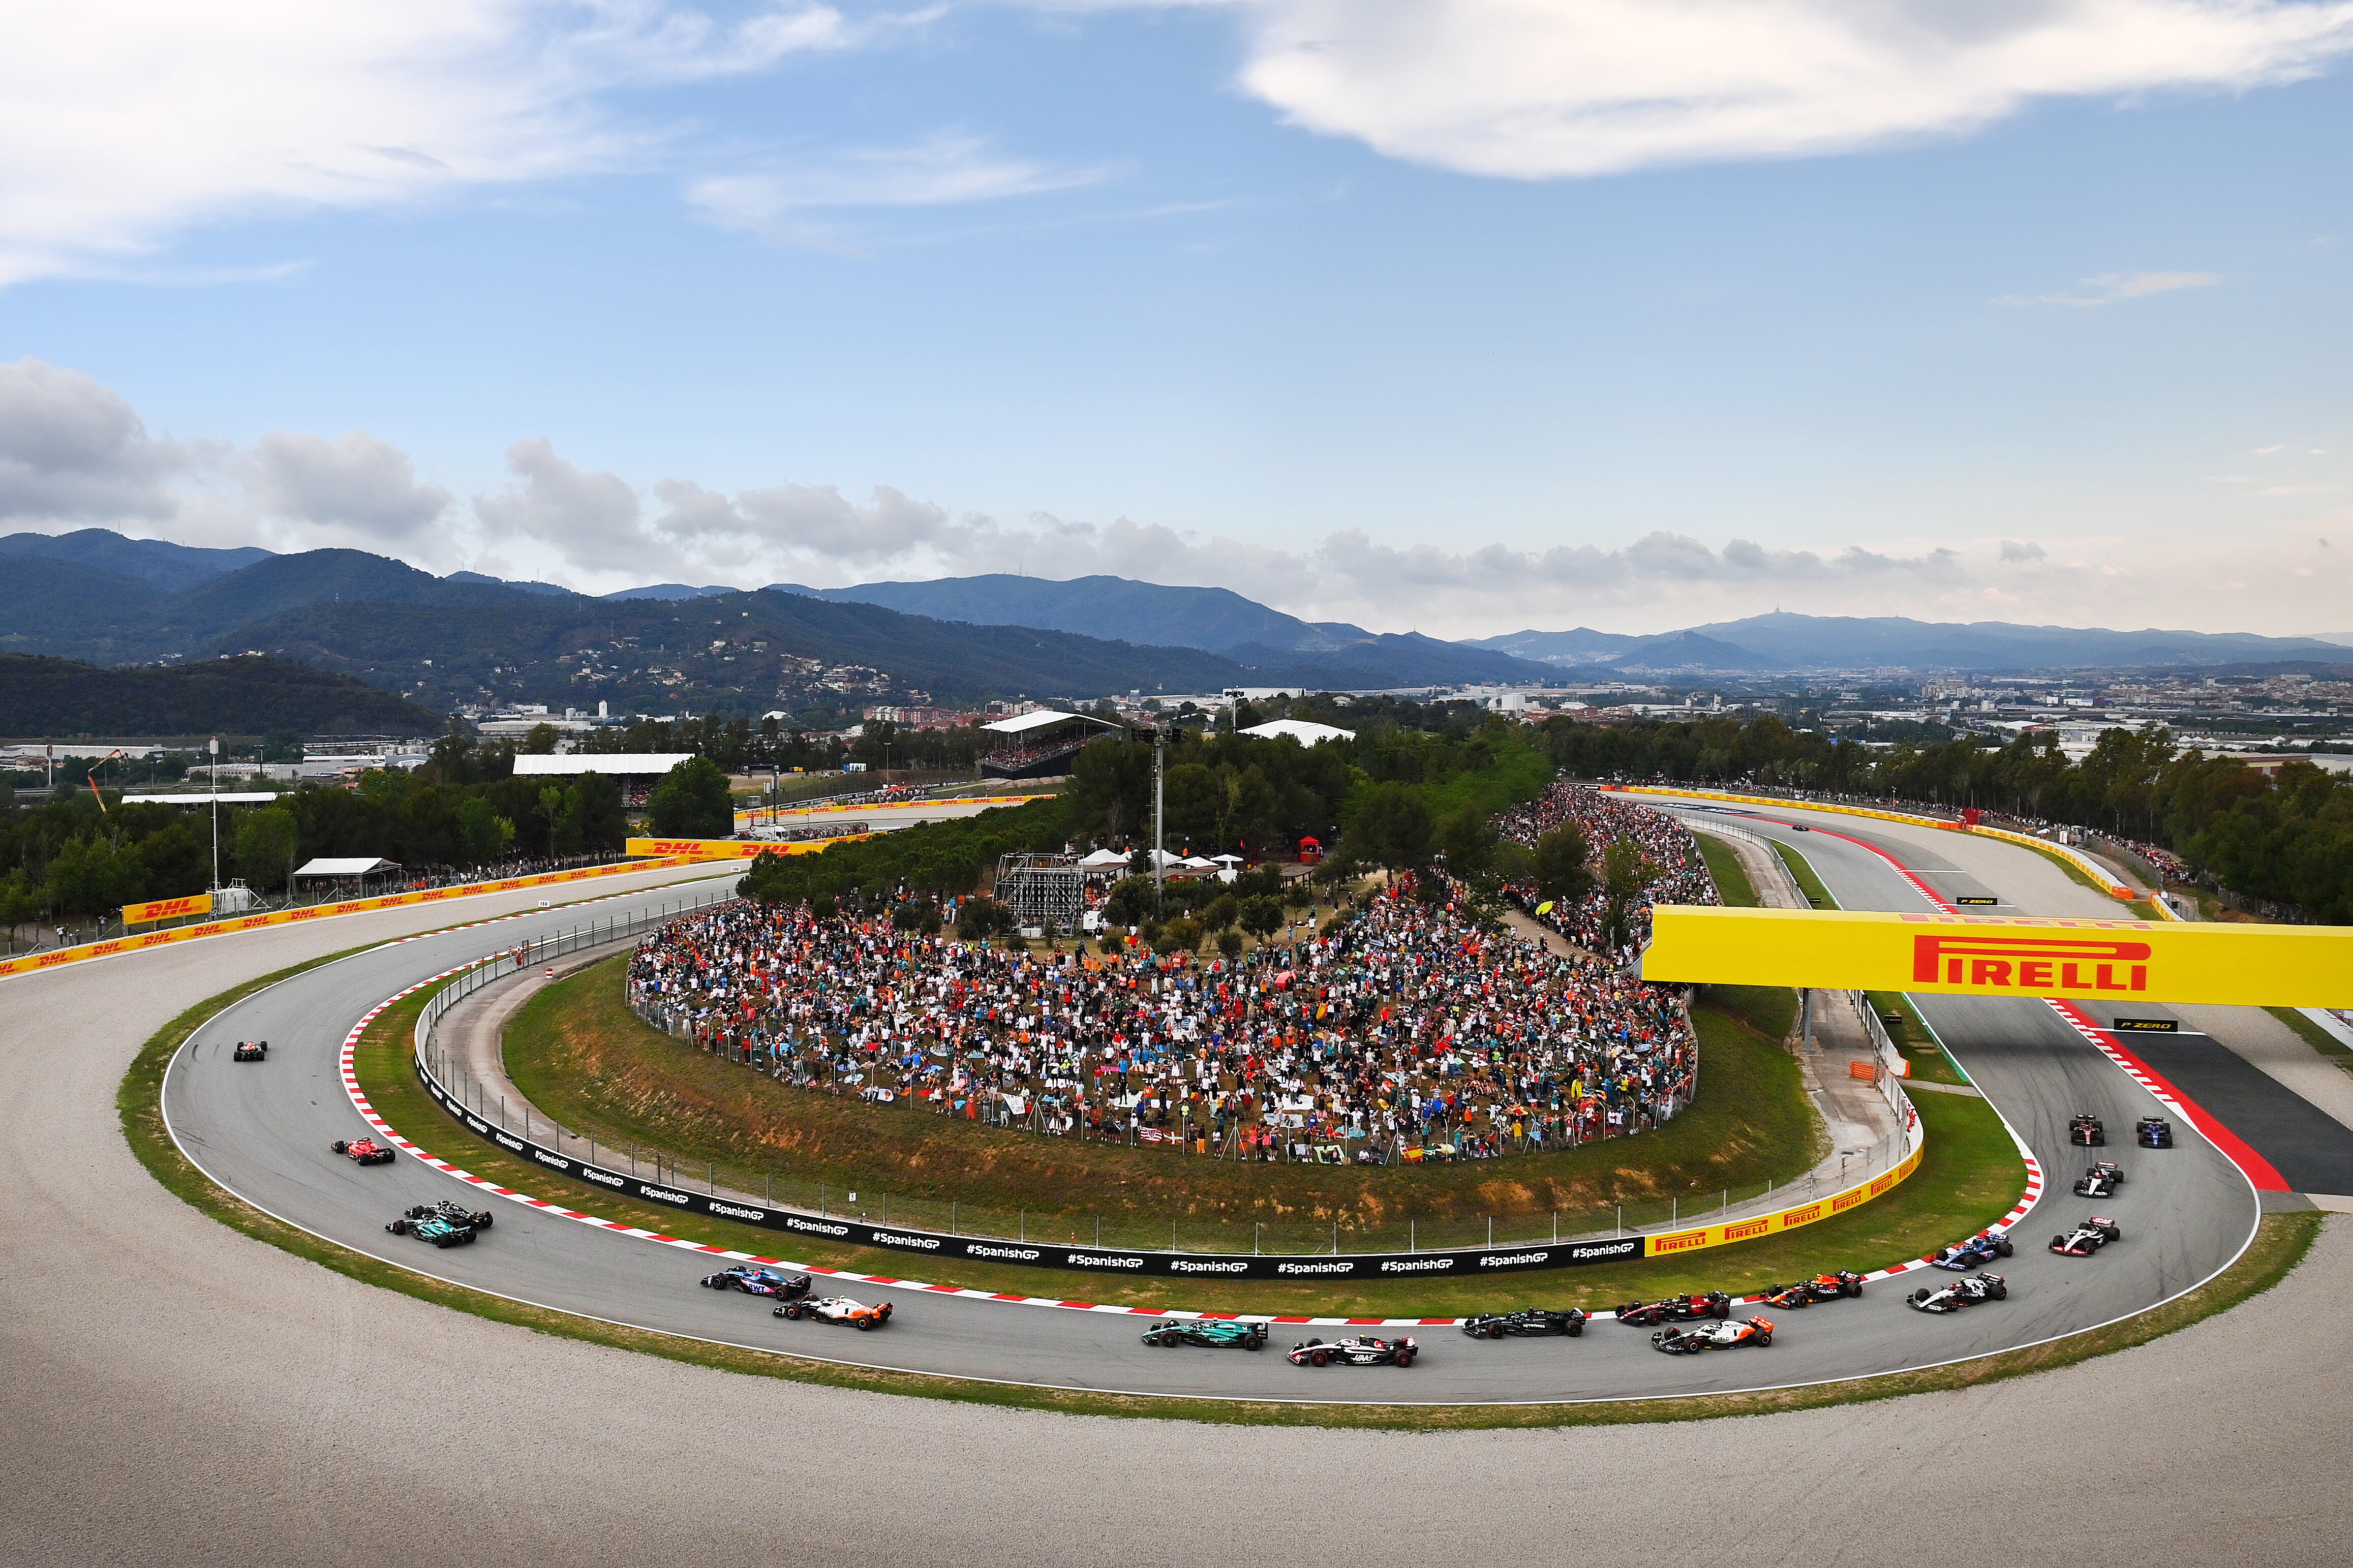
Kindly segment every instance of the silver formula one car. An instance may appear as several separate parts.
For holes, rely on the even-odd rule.
[[[2001,1276],[1982,1272],[1936,1287],[1917,1289],[1907,1300],[1907,1304],[1915,1310],[1935,1313],[1946,1313],[1958,1310],[1982,1301],[2006,1300],[2008,1285]]]

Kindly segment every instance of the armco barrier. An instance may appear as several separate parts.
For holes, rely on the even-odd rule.
[[[699,864],[702,857],[674,856],[488,882],[394,894],[246,916],[68,948],[0,962],[0,978],[189,941],[349,915]]]
[[[1907,1100],[1904,1104],[1908,1156],[1883,1173],[1835,1194],[1784,1210],[1671,1232],[1402,1254],[1214,1254],[1133,1250],[953,1235],[881,1225],[693,1191],[590,1163],[487,1121],[448,1090],[432,1069],[426,1041],[463,975],[429,998],[415,1027],[415,1067],[428,1095],[470,1132],[557,1173],[683,1213],[709,1215],[843,1244],[945,1258],[1056,1268],[1177,1278],[1240,1278],[1279,1279],[1366,1279],[1479,1275],[1564,1268],[1685,1252],[1775,1235],[1842,1214],[1887,1192],[1919,1168],[1926,1134]],[[543,961],[552,950],[520,960],[501,954],[484,962],[501,974]]]

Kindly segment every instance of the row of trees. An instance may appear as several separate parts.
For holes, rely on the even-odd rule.
[[[1602,727],[1556,719],[1543,726],[1537,742],[1563,771],[1575,776],[1772,785],[1993,809],[2029,818],[2080,826],[2161,846],[2182,858],[2195,872],[2245,896],[2294,906],[2324,923],[2353,923],[2353,781],[2297,761],[2266,777],[2235,757],[2181,748],[2163,727],[2107,730],[2080,762],[2067,757],[2051,731],[2030,731],[2006,743],[1978,736],[1875,751],[1842,735],[1798,730],[1769,715],[1744,722],[1726,716],[1691,723],[1647,722]]]

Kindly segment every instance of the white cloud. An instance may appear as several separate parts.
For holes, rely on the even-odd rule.
[[[2044,305],[2096,308],[2161,293],[2216,286],[2222,280],[2219,273],[2184,271],[2153,271],[2129,274],[2111,273],[2097,275],[2083,279],[2084,292],[1999,297],[1994,303],[2013,308]]]
[[[1662,163],[1819,154],[1977,129],[2047,97],[2122,98],[2157,89],[2237,89],[2307,76],[2353,47],[2353,5],[2337,0],[1230,0],[1249,33],[1243,86],[1305,129],[1358,139],[1388,155],[1473,174],[1519,178],[1598,175]]]
[[[803,215],[819,209],[928,206],[996,200],[1079,187],[1102,182],[1116,172],[1111,164],[1052,164],[994,152],[983,139],[954,129],[901,146],[851,149],[773,159],[754,169],[702,176],[687,185],[686,199],[719,226],[804,243],[822,237]]]
[[[688,81],[761,69],[790,53],[847,47],[860,32],[833,7],[817,3],[764,6],[732,26],[668,0],[406,0],[401,5],[322,5],[311,0],[247,0],[225,6],[174,0],[88,0],[73,5],[5,0],[0,14],[0,283],[60,272],[116,269],[193,223],[292,206],[364,207],[414,201],[462,186],[512,183],[615,165],[642,155],[659,134],[609,115],[599,97],[616,88]]]
[[[195,457],[185,447],[151,437],[139,416],[123,397],[84,374],[30,358],[0,365],[0,518],[59,522],[143,521],[169,517],[179,505],[170,485],[191,468]]]
[[[649,547],[656,542],[643,529],[641,506],[635,489],[615,473],[586,471],[557,455],[547,437],[534,437],[515,441],[507,450],[508,467],[518,481],[499,494],[475,497],[474,511],[492,541],[528,540],[549,545],[583,573],[598,574],[651,569],[666,572],[675,563],[672,554],[649,559]]]
[[[2049,554],[2041,544],[2031,541],[2014,541],[2006,539],[2000,542],[1998,552],[2000,559],[2006,563],[2039,563],[2047,560]]]
[[[453,498],[445,488],[417,482],[411,458],[399,448],[355,428],[332,441],[302,433],[272,433],[260,437],[246,462],[247,491],[262,514],[321,527],[339,527],[387,546],[412,540],[446,512]]]

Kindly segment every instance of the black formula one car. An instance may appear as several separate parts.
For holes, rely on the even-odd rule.
[[[1786,1310],[1805,1308],[1819,1300],[1830,1300],[1850,1296],[1862,1296],[1865,1282],[1862,1276],[1849,1269],[1822,1274],[1787,1285],[1769,1287],[1759,1296],[1764,1304]]]
[[[2072,1144],[2089,1146],[2105,1145],[2105,1137],[2103,1122],[2098,1116],[2086,1113],[2072,1117],[2069,1125],[2069,1140]]]
[[[1558,1335],[1580,1337],[1589,1315],[1576,1308],[1564,1310],[1529,1309],[1501,1314],[1476,1314],[1462,1320],[1462,1332],[1473,1338],[1497,1339],[1508,1336],[1538,1337]]]
[[[1368,1336],[1347,1338],[1327,1343],[1316,1338],[1293,1346],[1286,1354],[1293,1364],[1318,1368],[1334,1363],[1347,1365],[1393,1365],[1402,1368],[1412,1365],[1418,1348],[1416,1341],[1409,1337],[1388,1339]]]
[[[237,1042],[233,1049],[232,1058],[235,1062],[261,1061],[266,1059],[269,1047],[267,1040]]]
[[[2168,1149],[2174,1146],[2173,1130],[2168,1120],[2158,1115],[2141,1118],[2137,1126],[2137,1142],[2140,1147],[2153,1149]]]
[[[747,1265],[731,1267],[701,1279],[702,1287],[724,1290],[733,1289],[760,1297],[786,1300],[807,1296],[811,1287],[811,1277],[806,1274],[789,1275],[780,1270]]]
[[[388,1145],[379,1143],[368,1137],[353,1141],[337,1140],[331,1144],[331,1152],[343,1155],[361,1164],[392,1163],[396,1152]]]
[[[2073,1192],[2078,1195],[2095,1197],[2112,1196],[2124,1183],[2125,1177],[2120,1166],[2113,1161],[2101,1160],[2094,1163],[2073,1184]]]
[[[415,1209],[386,1225],[385,1229],[392,1234],[411,1236],[444,1248],[474,1243],[480,1230],[473,1225],[444,1216],[429,1209]]]
[[[2054,1236],[2050,1246],[2051,1251],[2070,1256],[2089,1257],[2106,1243],[2121,1239],[2121,1228],[2109,1217],[2094,1215],[2066,1232]]]
[[[1753,1345],[1762,1347],[1771,1344],[1774,1328],[1772,1321],[1759,1316],[1736,1321],[1710,1321],[1692,1328],[1662,1330],[1651,1336],[1653,1347],[1666,1353],[1697,1354],[1712,1349]]]
[[[1998,1258],[2013,1256],[2014,1246],[2007,1235],[2000,1230],[1989,1229],[1964,1241],[1948,1247],[1930,1260],[1934,1267],[1957,1272],[1966,1271]]]
[[[1630,1302],[1615,1310],[1618,1321],[1636,1326],[1654,1326],[1670,1322],[1691,1321],[1704,1318],[1729,1319],[1732,1300],[1725,1291],[1715,1291],[1667,1299],[1649,1303]]]
[[[1266,1323],[1212,1320],[1163,1321],[1153,1326],[1140,1337],[1144,1344],[1169,1348],[1194,1346],[1208,1348],[1240,1348],[1253,1352],[1263,1349],[1267,1340]]]
[[[1936,1287],[1917,1289],[1906,1300],[1915,1310],[1934,1313],[1952,1312],[1981,1301],[2005,1300],[2007,1295],[2007,1283],[2001,1276],[1981,1272],[1973,1276]]]
[[[415,1222],[438,1217],[451,1223],[467,1225],[478,1230],[492,1228],[495,1215],[486,1211],[469,1211],[454,1201],[444,1200],[429,1205],[417,1205],[406,1211],[406,1217]]]

